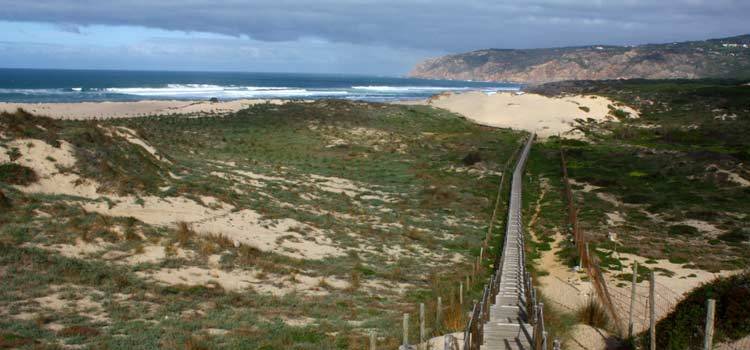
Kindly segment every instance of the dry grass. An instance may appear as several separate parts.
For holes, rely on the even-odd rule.
[[[90,327],[82,326],[72,326],[61,329],[57,334],[58,336],[65,337],[73,337],[80,336],[87,337],[96,336],[100,334],[99,330]]]
[[[350,291],[355,291],[359,289],[361,285],[361,274],[356,268],[351,270],[350,277],[349,286],[347,289]]]
[[[590,326],[601,329],[606,329],[610,324],[610,320],[604,308],[592,297],[590,297],[585,305],[584,305],[577,311],[577,315],[580,321],[581,322]]]
[[[452,331],[458,331],[464,328],[466,323],[464,311],[458,303],[453,303],[445,309],[445,315],[443,318],[443,326],[445,330]]]
[[[196,234],[192,229],[189,224],[183,221],[177,222],[177,227],[176,238],[181,246],[185,246],[192,240],[193,240]]]

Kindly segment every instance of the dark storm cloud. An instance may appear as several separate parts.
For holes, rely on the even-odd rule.
[[[228,0],[140,0],[80,1],[36,0],[32,1],[0,0],[0,20],[46,22],[59,24],[71,28],[95,24],[112,25],[133,25],[172,30],[212,32],[236,36],[246,36],[263,41],[292,41],[300,38],[313,37],[335,42],[443,51],[458,51],[488,47],[522,48],[600,43],[625,44],[671,41],[732,35],[750,32],[750,1],[712,0],[599,1],[567,0],[465,0],[461,1],[393,0],[380,1],[366,0],[266,0],[250,1]]]

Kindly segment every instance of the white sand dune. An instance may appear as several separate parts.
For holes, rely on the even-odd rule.
[[[610,110],[609,106],[615,106],[615,102],[600,96],[581,96],[549,97],[529,93],[518,95],[514,93],[502,92],[490,95],[480,92],[470,92],[457,94],[445,94],[439,95],[427,101],[418,101],[406,102],[412,104],[426,104],[460,114],[479,124],[497,127],[504,127],[535,132],[542,138],[565,133],[569,136],[576,136],[580,134],[570,133],[576,118],[588,119],[603,120],[614,117],[609,116]],[[617,106],[616,108],[629,112],[632,117],[638,117],[638,112],[626,106]]]

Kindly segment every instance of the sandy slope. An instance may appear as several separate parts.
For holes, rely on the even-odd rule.
[[[157,100],[130,102],[91,102],[69,103],[0,103],[0,112],[4,111],[13,112],[20,107],[32,113],[62,119],[122,118],[127,117],[154,115],[205,113],[230,113],[247,107],[247,106],[269,102],[275,104],[280,104],[283,100],[271,100],[245,99],[241,100],[224,101],[213,103],[206,101],[163,101]]]
[[[442,94],[428,101],[413,101],[407,103],[414,104],[427,104],[460,114],[477,123],[490,126],[503,127],[533,131],[541,138],[568,132],[572,129],[572,124],[576,118],[603,120],[610,117],[608,105],[614,105],[614,101],[598,96],[569,96],[558,98],[552,98],[534,94],[498,93],[491,95],[479,92],[471,92],[458,94]],[[627,107],[617,107],[630,113],[635,117],[639,116],[636,111]],[[587,107],[589,111],[585,111],[578,107]]]

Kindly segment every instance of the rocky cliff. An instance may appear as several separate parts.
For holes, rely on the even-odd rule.
[[[675,78],[750,78],[750,34],[728,38],[665,44],[652,44],[636,46],[595,46],[521,50],[505,49],[488,49],[430,59],[418,64],[408,75],[416,78],[540,83],[567,80],[591,80],[633,78],[666,79]]]

